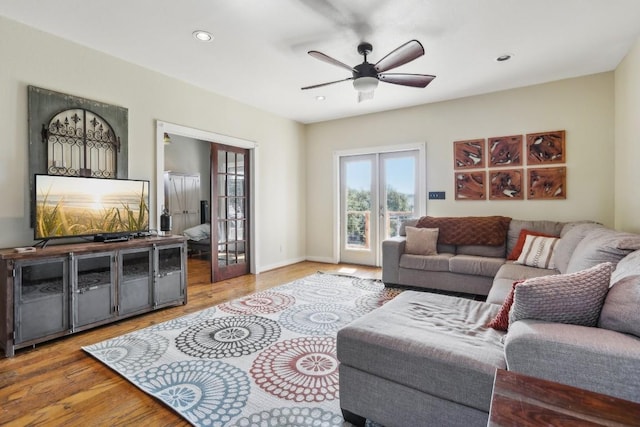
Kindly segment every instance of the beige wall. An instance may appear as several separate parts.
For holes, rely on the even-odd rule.
[[[521,219],[569,220],[590,219],[614,226],[614,172],[614,79],[613,72],[590,76],[399,110],[309,125],[307,129],[307,193],[314,196],[307,198],[307,256],[313,259],[330,259],[333,255],[332,233],[326,232],[333,229],[333,188],[329,173],[332,169],[332,158],[335,151],[424,141],[427,145],[427,191],[446,191],[446,201],[427,201],[427,214],[432,215],[482,215],[499,214]],[[454,201],[453,155],[452,142],[458,140],[556,130],[566,129],[567,169],[567,199],[562,201]]]
[[[640,169],[631,162],[639,156],[640,72],[640,41],[636,44],[616,71],[480,96],[306,126],[273,115],[8,20],[0,17],[0,54],[3,59],[0,69],[0,114],[3,118],[3,136],[0,140],[0,185],[3,202],[0,206],[0,248],[32,244],[32,230],[29,226],[29,194],[27,186],[27,84],[123,106],[129,109],[129,177],[155,181],[155,121],[159,120],[258,142],[260,148],[257,161],[259,270],[299,261],[305,257],[327,260],[333,258],[333,151],[422,142],[427,142],[427,191],[447,191],[447,200],[428,202],[428,213],[434,215],[501,214],[519,218],[546,218],[562,220],[589,218],[623,229],[639,231],[638,200],[632,184],[640,179]],[[567,130],[568,197],[566,201],[476,202],[455,202],[453,198],[452,140],[506,135],[557,129]],[[614,127],[616,139],[614,156]]]
[[[640,181],[640,39],[638,39],[628,54],[615,71],[615,136],[616,142],[615,167],[615,224],[616,228],[627,231],[640,232],[640,202],[639,191],[636,187]]]
[[[0,17],[0,94],[0,116],[2,120],[2,137],[0,141],[0,185],[2,196],[0,207],[0,248],[33,244],[33,232],[29,225],[29,198],[27,170],[28,141],[27,136],[27,85],[33,85],[125,107],[129,110],[129,178],[152,180],[152,205],[155,209],[156,149],[156,120],[163,121],[253,141],[259,145],[257,185],[259,198],[257,249],[260,270],[305,259],[305,179],[304,164],[306,160],[303,125],[256,109],[115,58]]]

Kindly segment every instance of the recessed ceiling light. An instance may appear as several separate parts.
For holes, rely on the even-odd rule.
[[[511,54],[502,54],[496,58],[496,61],[501,62],[507,61],[511,59],[513,55]]]
[[[200,41],[206,42],[210,41],[214,38],[213,37],[209,32],[201,30],[197,30],[192,33],[194,38],[195,38]]]
[[[319,95],[318,97],[317,95],[315,99],[318,101],[323,101],[327,98],[325,96]]]

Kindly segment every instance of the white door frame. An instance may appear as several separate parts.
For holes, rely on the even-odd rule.
[[[257,187],[255,181],[258,171],[258,144],[252,141],[235,137],[197,129],[158,120],[156,124],[156,206],[155,227],[159,229],[161,211],[164,198],[164,132],[214,143],[224,144],[249,150],[250,156],[250,202],[249,219],[251,226],[249,236],[252,243],[249,247],[250,270],[251,274],[258,274],[259,263],[257,249],[258,245],[257,232],[259,225],[255,214],[258,210],[257,201],[259,200]]]
[[[415,143],[374,147],[361,148],[335,151],[333,154],[333,196],[333,254],[332,259],[334,263],[338,263],[340,259],[340,233],[341,229],[340,212],[340,157],[349,156],[418,150],[418,187],[416,190],[418,215],[422,216],[426,214],[426,201],[427,197],[426,190],[426,142]]]

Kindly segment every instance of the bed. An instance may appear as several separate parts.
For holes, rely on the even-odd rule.
[[[210,223],[205,223],[192,227],[191,227],[183,231],[183,235],[187,237],[188,257],[204,257],[209,258],[211,251],[211,232]]]

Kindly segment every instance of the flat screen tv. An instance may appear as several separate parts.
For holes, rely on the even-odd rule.
[[[35,198],[34,233],[35,239],[48,240],[54,238],[94,236],[100,235],[107,236],[130,235],[136,233],[149,231],[149,181],[143,180],[110,179],[47,175],[37,174],[34,181]]]

